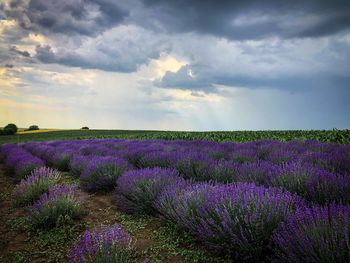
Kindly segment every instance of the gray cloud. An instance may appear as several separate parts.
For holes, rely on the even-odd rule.
[[[62,0],[58,1],[52,0],[13,0],[7,5],[3,3],[0,6],[0,10],[6,18],[16,20],[22,28],[37,32],[48,33],[60,33],[70,35],[78,34],[85,35],[95,35],[122,22],[128,12],[120,8],[118,4],[111,0]]]
[[[236,0],[223,0],[219,1],[207,0],[182,0],[178,1],[142,0],[135,0],[126,2],[109,0],[13,0],[8,4],[0,3],[0,16],[15,19],[23,28],[44,33],[58,33],[70,35],[97,35],[102,32],[126,21],[153,30],[164,30],[168,32],[196,32],[235,40],[260,39],[271,36],[277,36],[284,38],[316,37],[330,35],[344,30],[348,30],[350,26],[350,2],[346,0],[299,0],[289,1],[269,0],[265,1],[255,0],[240,1]]]
[[[202,66],[194,65],[185,65],[176,72],[168,72],[160,79],[154,81],[154,85],[163,88],[190,90],[195,92],[198,91],[203,91],[207,93],[217,93],[221,92],[217,89],[217,85],[253,89],[278,89],[287,90],[293,92],[299,91],[297,92],[313,89],[331,88],[334,87],[348,90],[349,82],[350,84],[350,75],[345,76],[333,74],[330,72],[324,72],[306,75],[282,75],[271,77],[261,75],[237,74],[233,71],[231,74],[221,73],[217,70]]]
[[[173,72],[167,71],[165,75],[160,79],[154,81],[154,84],[159,87],[166,88],[174,88],[179,89],[190,90],[194,91],[199,90],[209,92],[214,92],[217,90],[213,84],[213,80],[214,81],[213,77],[205,73],[210,72],[209,68],[204,66],[194,65],[185,65],[180,68],[177,72]]]
[[[0,31],[1,29],[0,38],[0,62],[2,66],[11,65],[13,66],[19,63],[27,62],[31,60],[30,53],[25,50],[20,50],[15,44],[20,43],[22,38],[27,35],[22,29],[15,26],[3,26],[0,19]]]
[[[24,51],[18,50],[16,46],[12,46],[11,48],[10,46],[10,51],[20,55],[24,57],[30,57],[30,53],[28,51]]]
[[[174,50],[183,56],[191,58],[189,63],[176,72],[168,72],[161,78],[153,82],[157,86],[163,88],[171,88],[210,92],[219,92],[217,85],[255,89],[276,89],[292,91],[299,91],[308,90],[313,87],[347,87],[350,80],[350,43],[349,34],[345,34],[315,39],[311,38],[301,39],[288,39],[282,40],[273,38],[255,41],[229,41],[212,37],[194,37],[190,34],[186,37],[180,37],[174,45]]]
[[[218,1],[206,0],[158,1],[160,0],[143,0],[144,4],[165,29],[172,32],[195,32],[233,39],[239,40],[246,39],[259,39],[270,36],[278,36],[282,38],[315,37],[333,34],[350,28],[350,2],[346,0],[337,0],[333,1],[323,0],[302,0],[288,1],[270,0],[266,1],[254,0],[241,1],[237,0]]]
[[[135,72],[141,64],[146,64],[152,59],[157,59],[161,53],[169,50],[170,46],[164,39],[158,37],[154,33],[146,31],[141,28],[133,26],[120,26],[110,30],[95,38],[90,38],[81,43],[77,47],[66,49],[57,45],[55,53],[52,47],[47,45],[43,46],[38,45],[36,48],[36,58],[43,63],[52,63],[66,65],[68,66],[119,72]]]
[[[51,45],[37,45],[35,55],[14,46],[15,40],[6,40],[13,45],[0,48],[0,58],[7,64],[38,61],[45,64],[54,64],[116,72],[136,72],[140,66],[158,58],[162,52],[178,54],[190,63],[176,72],[167,72],[164,77],[154,82],[157,87],[186,89],[196,91],[217,92],[216,85],[236,86],[252,88],[283,88],[291,90],[306,88],[319,77],[324,80],[323,75],[333,83],[348,77],[344,70],[350,67],[350,44],[348,40],[340,41],[332,41],[339,36],[346,36],[350,23],[350,2],[343,0],[328,1],[324,0],[302,0],[288,1],[270,0],[226,1],[194,0],[184,1],[134,0],[118,3],[112,0],[12,0],[8,4],[0,3],[0,15],[19,22],[22,37],[25,31],[45,34]],[[325,48],[318,48],[319,43],[329,42]],[[306,45],[298,40],[310,41]],[[5,33],[13,38],[13,34]]]

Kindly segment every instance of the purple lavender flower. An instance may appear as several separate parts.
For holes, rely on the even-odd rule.
[[[3,162],[11,150],[18,147],[17,145],[13,144],[5,144],[0,147],[0,162]]]
[[[132,168],[126,160],[116,157],[94,157],[91,161],[85,168],[83,172],[80,177],[80,184],[82,188],[87,191],[96,192],[101,191],[105,192],[110,191],[114,189],[115,185],[116,178],[126,171]]]
[[[50,168],[45,167],[41,167],[34,170],[31,175],[24,179],[16,186],[14,190],[15,202],[16,205],[27,205],[32,203],[36,200],[43,194],[48,192],[51,187],[58,183],[60,176],[59,172]]]
[[[284,188],[291,192],[297,193],[310,201],[321,204],[331,203],[333,201],[345,203],[350,203],[350,176],[338,175],[306,164],[302,165],[298,163],[291,163],[280,167],[275,173],[273,177],[271,177],[271,185]]]
[[[265,161],[254,162],[250,163],[247,162],[243,163],[239,163],[231,161],[220,161],[217,163],[212,163],[212,167],[208,170],[212,171],[209,178],[214,181],[225,183],[238,182],[249,182],[254,183],[258,185],[267,185],[271,177],[275,174],[278,169],[279,168],[275,165]]]
[[[170,156],[170,161],[173,166],[177,169],[184,178],[189,179],[200,181],[210,180],[210,177],[213,172],[213,168],[215,167],[216,160],[210,159],[206,153],[197,152],[193,151],[181,152],[183,151],[173,152]]]
[[[253,162],[257,160],[258,159],[258,155],[256,147],[249,147],[249,144],[241,144],[240,147],[234,150],[231,156],[231,160],[232,160],[239,163]]]
[[[302,157],[302,161],[313,164],[315,166],[320,167],[332,172],[339,174],[343,174],[350,175],[350,156],[348,147],[346,146],[334,144],[320,144],[316,150],[309,152]]]
[[[22,160],[24,158],[29,158],[27,157],[31,155],[30,154],[22,148],[18,146],[17,146],[8,150],[8,151],[4,160],[4,164],[6,168],[8,171],[12,171],[15,167],[18,161]]]
[[[265,159],[265,160],[274,164],[282,164],[289,163],[296,160],[297,158],[297,157],[296,153],[288,150],[284,149],[281,147],[283,149],[278,149],[270,153]]]
[[[94,157],[92,156],[77,155],[73,155],[70,159],[69,167],[69,171],[71,175],[75,177],[79,177],[80,176],[87,165]]]
[[[12,173],[17,169],[17,174],[26,174],[34,168],[29,165],[32,161],[27,162],[29,152],[45,161],[48,166],[61,167],[66,171],[68,163],[72,174],[82,176],[82,171],[86,169],[85,164],[89,163],[90,168],[98,166],[95,161],[90,161],[90,157],[97,160],[94,156],[98,155],[105,158],[119,158],[127,160],[138,168],[153,167],[176,168],[184,178],[197,181],[238,182],[253,182],[258,185],[273,186],[281,187],[301,195],[310,201],[325,204],[333,201],[345,203],[349,203],[349,189],[350,161],[349,146],[313,141],[299,141],[279,142],[271,140],[262,140],[246,143],[220,143],[197,140],[190,141],[186,140],[141,140],[92,139],[86,140],[35,142],[27,143],[23,145],[5,145],[0,148],[0,159],[3,158],[8,171]],[[103,176],[94,175],[82,177],[82,187],[91,187],[91,191],[112,190],[115,182],[106,175],[114,173],[99,171]],[[37,159],[33,165],[37,166],[41,161]],[[105,170],[111,168],[96,168],[96,170]],[[86,155],[86,159],[82,157],[74,157],[80,155]],[[294,169],[293,165],[300,167]]]
[[[73,150],[68,148],[64,148],[54,152],[56,153],[52,156],[52,160],[51,161],[53,166],[59,170],[62,171],[68,171],[69,169],[69,165],[70,159],[73,154]]]
[[[346,206],[334,204],[330,204],[329,206],[325,207],[316,206],[299,209],[293,215],[289,215],[287,220],[278,227],[274,232],[272,239],[275,246],[275,253],[274,262],[289,262],[293,263],[306,262],[350,262],[350,206]]]
[[[166,187],[174,184],[179,181],[183,181],[184,179],[178,176],[178,172],[174,169],[164,169],[157,167],[156,168],[135,170],[128,171],[119,177],[116,182],[116,200],[118,207],[127,212],[134,213],[139,212],[149,214],[154,214],[156,211],[154,203],[159,195]]]
[[[153,143],[141,141],[133,141],[127,146],[129,147],[124,148],[122,152],[121,153],[123,158],[125,158],[130,163],[134,166],[138,168],[142,168],[142,164],[141,162],[142,158],[155,151],[158,149],[157,145],[155,146],[151,144]]]
[[[47,165],[52,165],[52,158],[56,152],[57,149],[46,142],[42,142],[40,143],[30,143],[29,147],[28,148],[26,143],[24,146],[24,148],[25,148],[31,153],[41,159],[44,160]]]
[[[157,209],[167,218],[184,228],[188,230],[198,239],[210,247],[224,252],[231,253],[232,258],[255,260],[263,260],[264,254],[269,253],[270,243],[270,238],[273,230],[299,205],[304,205],[300,199],[293,195],[280,189],[259,187],[253,184],[246,184],[242,183],[226,185],[210,185],[202,183],[200,184],[193,184],[187,187],[169,188],[162,194],[157,203]]]
[[[70,251],[69,254],[69,262],[74,263],[82,263],[105,262],[117,263],[118,262],[129,262],[133,255],[134,248],[133,241],[131,237],[123,228],[116,224],[111,227],[102,225],[100,230],[96,228],[91,232],[89,231],[85,231],[80,241],[78,241]]]
[[[143,168],[162,167],[164,168],[171,167],[170,153],[166,151],[161,150],[150,152],[139,159],[139,166]]]
[[[212,193],[214,187],[214,183],[194,183],[187,180],[185,181],[178,181],[164,189],[164,190],[155,202],[155,206],[158,212],[170,221],[187,230],[191,230],[192,233],[196,232],[198,220],[198,210],[208,198]]]
[[[82,146],[81,146],[79,150],[79,153],[82,155],[89,156],[87,155],[104,156],[112,155],[116,153],[116,151],[112,151],[114,150],[104,145],[96,145],[86,144]]]
[[[34,156],[21,147],[19,146],[15,146],[17,147],[9,147],[6,152],[7,154],[5,158],[5,166],[9,173],[15,172],[14,173],[15,177],[18,179],[22,179],[29,175],[31,172],[37,168],[42,167],[44,166],[44,162],[40,159]]]
[[[270,163],[266,161],[259,161],[257,162],[248,163],[244,163],[239,167],[239,171],[237,177],[237,182],[242,182],[255,183],[256,185],[260,185],[269,186],[270,184],[271,178],[274,178],[278,172],[279,171],[279,167],[277,165]]]
[[[29,208],[30,216],[31,223],[36,227],[48,228],[53,227],[57,225],[61,219],[66,220],[72,220],[81,217],[84,212],[83,207],[84,194],[78,191],[76,185],[69,186],[61,185],[57,185],[50,188],[48,193],[41,195],[39,199]]]
[[[307,199],[320,204],[328,204],[333,202],[345,204],[350,204],[350,176],[346,175],[340,175],[325,171],[322,169],[315,169],[317,172],[310,177],[306,184],[307,194],[306,199]]]
[[[14,171],[16,178],[20,179],[25,178],[33,171],[38,168],[43,167],[44,167],[44,162],[40,159],[31,155],[29,155],[17,161]]]

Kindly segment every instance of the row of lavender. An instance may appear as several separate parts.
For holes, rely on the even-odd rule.
[[[189,231],[196,237],[211,248],[225,252],[234,258],[252,260],[262,260],[267,258],[277,261],[300,262],[317,262],[321,261],[348,262],[350,257],[349,235],[350,231],[350,208],[341,204],[349,203],[349,147],[315,142],[300,142],[280,143],[269,141],[262,141],[245,144],[173,141],[169,142],[161,141],[94,140],[88,141],[33,143],[22,145],[25,149],[42,158],[47,164],[80,176],[81,187],[86,190],[97,191],[112,189],[116,186],[117,202],[119,207],[129,212],[141,212],[151,214],[160,213],[169,220]],[[323,207],[306,201],[327,205]],[[164,167],[151,169],[145,167]]]
[[[226,143],[221,144],[207,141],[163,141],[159,140],[151,141],[123,140],[90,140],[88,141],[61,141],[42,143],[30,143],[23,145],[24,148],[50,165],[62,170],[70,171],[73,176],[80,176],[82,188],[89,191],[107,191],[114,188],[115,178],[126,170],[157,167],[168,168],[175,168],[184,178],[196,181],[214,181],[223,183],[240,182],[253,183],[268,187],[280,187],[303,197],[307,200],[315,203],[326,204],[334,201],[345,204],[350,203],[350,145],[327,144],[314,141],[294,141],[286,143],[273,141],[259,141],[242,144]],[[108,169],[113,171],[100,171]]]
[[[117,179],[115,192],[118,207],[129,213],[161,214],[168,220],[189,232],[206,246],[240,262],[350,262],[350,206],[332,203],[323,207],[318,205],[308,203],[299,196],[278,188],[267,188],[250,183],[239,183],[223,184],[202,182],[198,183],[183,179],[174,169],[164,168],[147,168],[126,172]]]

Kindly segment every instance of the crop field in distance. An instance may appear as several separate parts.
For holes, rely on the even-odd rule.
[[[297,139],[306,140],[310,139],[324,142],[345,143],[350,143],[350,130],[292,130],[252,131],[221,131],[199,132],[173,131],[130,130],[69,130],[47,129],[42,129],[35,131],[24,131],[19,128],[19,132],[14,136],[0,136],[0,144],[9,143],[15,143],[35,141],[58,140],[89,139],[97,138],[101,139],[112,138],[140,139],[189,140],[207,140],[221,142],[225,141],[244,142],[265,139],[269,139],[281,141],[287,141]]]
[[[350,226],[350,157],[349,130],[315,131],[265,131],[209,132],[178,132],[103,130],[62,130],[3,136],[0,148],[1,221],[0,232],[2,236],[0,262],[349,262],[350,256],[349,240]]]

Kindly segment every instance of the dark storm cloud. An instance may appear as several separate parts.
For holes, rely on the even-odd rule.
[[[177,72],[173,72],[167,71],[165,75],[161,79],[154,81],[154,84],[159,87],[166,88],[175,88],[194,91],[199,90],[208,92],[212,92],[216,90],[215,86],[213,85],[213,81],[212,76],[205,74],[201,74],[204,72],[208,72],[208,68],[205,66],[200,66],[196,65],[196,66],[185,65],[180,68]],[[197,74],[200,72],[200,76]]]
[[[248,0],[244,1],[232,0],[179,0],[175,1],[141,0],[118,1],[114,0],[13,0],[8,3],[0,3],[0,17],[16,20],[20,26],[16,26],[18,33],[14,34],[6,31],[0,39],[6,37],[8,45],[0,48],[0,59],[5,63],[17,65],[24,61],[37,62],[117,72],[136,72],[140,65],[147,64],[150,60],[159,58],[161,53],[180,55],[191,64],[181,68],[178,72],[167,72],[163,78],[154,82],[157,86],[167,88],[176,88],[217,92],[216,85],[236,86],[254,88],[268,87],[293,89],[297,87],[307,87],[312,78],[300,77],[301,71],[288,75],[290,68],[295,68],[294,62],[299,67],[308,70],[309,66],[320,64],[329,70],[342,72],[349,64],[349,42],[331,42],[325,50],[327,57],[300,52],[290,52],[291,48],[298,49],[291,38],[309,38],[316,43],[316,37],[332,35],[329,39],[347,35],[350,23],[350,0],[294,0],[289,1],[273,0]],[[44,34],[51,46],[37,45],[35,53],[29,54],[16,42],[31,32]],[[268,77],[270,69],[277,72],[274,78]],[[269,36],[279,36],[276,46]],[[246,41],[237,40],[256,40],[252,46]],[[316,63],[304,64],[308,59]],[[287,47],[280,47],[285,42]],[[255,75],[257,69],[262,71]],[[191,44],[197,44],[194,49]],[[333,35],[340,32],[344,34]]]
[[[18,50],[16,46],[12,46],[11,48],[10,46],[10,51],[15,53],[24,57],[30,57],[30,53],[28,51],[24,51]]]
[[[172,88],[196,91],[203,91],[209,93],[217,93],[218,91],[216,85],[254,89],[279,89],[288,90],[292,92],[307,90],[314,88],[330,88],[334,87],[348,89],[350,81],[350,75],[346,76],[335,75],[330,73],[318,73],[305,76],[298,75],[288,76],[279,76],[272,78],[262,76],[258,76],[227,74],[219,74],[221,73],[208,67],[193,65],[186,65],[176,72],[168,72],[160,79],[153,81],[155,85],[162,88]]]
[[[277,35],[283,38],[308,37],[315,37],[333,34],[349,28],[350,24],[350,1],[346,0],[297,0],[291,1],[269,0],[265,1],[257,0],[248,0],[244,1],[236,0],[221,1],[203,0],[185,0],[175,1],[143,0],[145,6],[152,10],[155,16],[167,30],[178,32],[188,32],[192,31],[232,39],[257,39],[273,35]]]
[[[13,0],[8,5],[0,4],[0,12],[8,19],[13,19],[17,21],[21,27],[37,32],[50,33],[74,34],[89,35],[95,35],[123,21],[124,17],[129,13],[118,6],[119,5],[112,0],[52,0]]]
[[[93,69],[97,69],[105,71],[130,73],[136,71],[140,65],[147,64],[150,60],[159,58],[161,52],[169,50],[168,43],[151,35],[146,33],[140,28],[125,26],[121,26],[101,36],[96,40],[90,41],[83,46],[76,50],[56,48],[56,51],[50,45],[40,45],[36,46],[36,53],[35,58],[44,63],[53,64],[60,64],[69,66]]]
[[[298,34],[299,37],[314,37],[328,35],[342,30],[347,28],[348,30],[350,23],[350,10],[347,10],[346,13],[341,14],[337,16],[334,16],[326,17],[321,21],[317,24],[309,28],[300,31]]]
[[[250,39],[258,39],[276,35],[282,38],[315,37],[329,35],[348,29],[350,25],[350,0],[297,0],[291,1],[269,0],[264,1],[258,0],[222,0],[218,1],[210,0],[170,0],[166,1],[156,0],[138,0],[126,2],[109,0],[13,0],[8,4],[0,3],[0,16],[17,20],[22,27],[38,32],[89,35],[95,35],[122,22],[127,18],[129,23],[133,23],[156,30],[163,28],[169,32],[194,32],[239,40]]]
[[[97,69],[105,71],[130,72],[134,72],[137,68],[137,63],[135,57],[135,62],[130,64],[124,63],[118,63],[118,59],[113,62],[105,63],[97,61],[92,60],[81,56],[73,52],[65,54],[55,54],[50,46],[46,45],[47,46],[42,46],[38,45],[36,48],[36,57],[40,62],[48,64],[59,64],[74,67],[79,67],[87,69]]]

